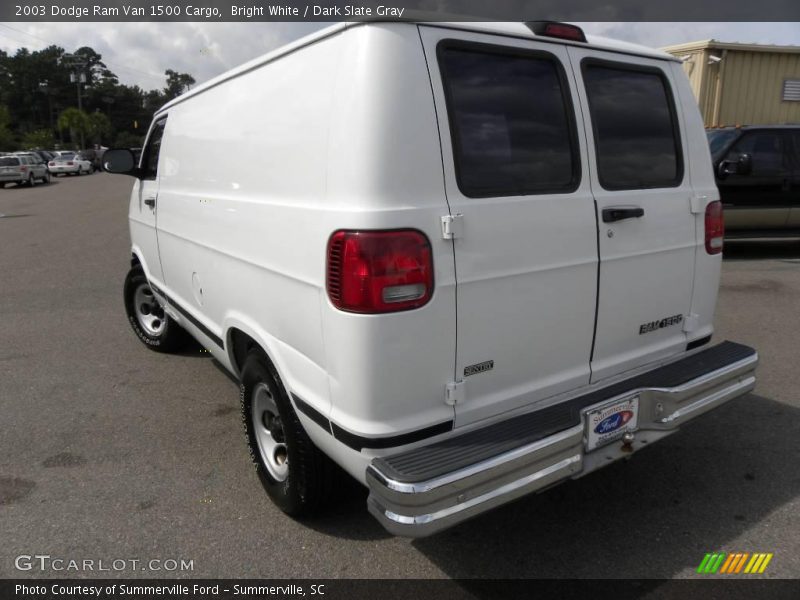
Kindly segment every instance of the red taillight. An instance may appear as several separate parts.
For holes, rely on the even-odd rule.
[[[707,205],[705,213],[705,246],[707,253],[713,255],[722,252],[723,247],[724,229],[724,223],[722,203],[719,201],[713,201]]]
[[[51,160],[48,164],[48,166],[55,166],[55,163],[52,161]]]
[[[74,162],[72,161],[68,161],[67,164],[67,166],[74,166]]]
[[[19,168],[20,172],[27,172],[28,168],[27,166],[20,166]]]
[[[433,293],[433,270],[431,246],[426,236],[417,230],[377,231],[351,231],[341,230],[334,233],[329,240],[327,254],[327,289],[329,297],[334,306],[345,311],[361,313],[383,313],[417,308],[427,303]]]
[[[545,36],[582,42],[587,42],[584,32],[580,27],[573,25],[564,23],[549,21],[535,21],[526,23],[531,30],[537,35]]]

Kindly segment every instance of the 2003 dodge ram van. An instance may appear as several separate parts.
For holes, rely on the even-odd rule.
[[[106,152],[106,169],[135,176],[129,211],[133,264],[123,287],[126,312],[135,334],[154,351],[175,350],[189,333],[241,381],[242,418],[256,471],[274,502],[289,515],[304,515],[325,503],[337,464],[369,488],[368,509],[391,533],[426,536],[533,491],[592,472],[676,431],[684,423],[754,388],[757,353],[733,341],[709,346],[721,265],[723,218],[702,121],[681,64],[671,56],[644,47],[585,36],[580,28],[562,23],[369,23],[338,24],[231,71],[169,102],[155,115],[139,165],[127,149]]]

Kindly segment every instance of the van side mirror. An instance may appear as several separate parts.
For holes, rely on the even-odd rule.
[[[125,174],[137,177],[139,176],[139,172],[133,152],[125,147],[118,149],[110,149],[105,152],[103,156],[103,167],[106,172],[117,174]]]

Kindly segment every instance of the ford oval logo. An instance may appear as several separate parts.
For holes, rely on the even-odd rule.
[[[623,426],[630,421],[633,416],[633,412],[626,410],[614,414],[607,417],[598,423],[594,430],[595,433],[600,434],[604,434],[612,432]]]

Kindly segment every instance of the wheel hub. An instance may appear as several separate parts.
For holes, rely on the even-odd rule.
[[[261,459],[271,477],[278,481],[284,481],[288,475],[288,456],[283,425],[277,407],[274,396],[268,385],[262,382],[256,385],[253,391],[251,411],[255,437]]]
[[[165,315],[163,309],[158,302],[147,283],[142,283],[137,288],[134,294],[134,306],[137,322],[150,336],[157,337],[163,333],[165,325]]]

